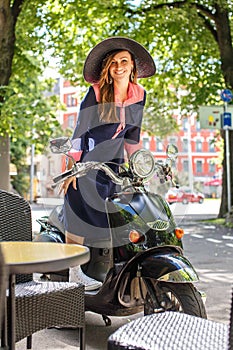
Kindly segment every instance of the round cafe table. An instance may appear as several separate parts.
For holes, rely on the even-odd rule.
[[[48,272],[54,272],[79,265],[81,265],[89,261],[90,257],[90,253],[88,247],[74,244],[68,244],[44,242],[9,241],[7,242],[0,242],[6,264],[9,270],[9,319],[10,331],[9,338],[10,342],[9,345],[11,350],[15,350],[15,275],[19,274],[44,273]]]

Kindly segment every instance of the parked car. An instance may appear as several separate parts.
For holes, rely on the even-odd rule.
[[[188,204],[190,202],[203,203],[205,196],[204,198],[204,194],[201,193],[196,191],[191,191],[190,189],[186,189],[178,188],[180,189],[174,188],[170,188],[172,189],[169,189],[165,196],[166,199],[169,204],[180,202],[184,204]]]

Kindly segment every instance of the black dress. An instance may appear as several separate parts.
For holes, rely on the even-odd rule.
[[[72,138],[74,148],[83,150],[80,162],[92,161],[109,162],[117,163],[108,165],[115,171],[118,172],[119,164],[124,163],[124,148],[125,144],[130,145],[139,143],[140,137],[140,131],[144,105],[145,105],[146,94],[143,88],[138,85],[130,84],[129,94],[129,98],[122,106],[116,105],[116,111],[119,118],[123,108],[124,109],[125,121],[124,127],[119,131],[119,127],[120,123],[104,123],[99,121],[98,104],[94,88],[90,87],[84,99],[81,104],[78,122]],[[68,232],[84,237],[86,244],[94,243],[96,240],[105,238],[109,236],[108,220],[105,210],[105,199],[113,194],[115,190],[115,185],[111,180],[104,172],[91,170],[85,177],[77,179],[77,190],[73,189],[72,183],[69,187],[64,201],[63,212],[63,217],[65,228]],[[140,92],[135,94],[135,90]]]

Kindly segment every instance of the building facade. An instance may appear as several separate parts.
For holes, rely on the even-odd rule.
[[[178,181],[181,185],[204,192],[207,197],[219,197],[221,194],[221,183],[222,175],[221,156],[220,137],[216,130],[206,129],[201,129],[196,115],[190,116],[179,121],[176,115],[173,117],[176,118],[179,126],[179,132],[168,136],[162,140],[158,137],[154,136],[149,136],[146,132],[142,133],[142,138],[141,142],[143,147],[152,151],[157,161],[164,161],[166,158],[166,148],[169,143],[175,144],[178,149],[178,157],[175,165]]]
[[[201,129],[197,117],[193,115],[187,118],[179,119],[178,115],[174,115],[179,126],[179,132],[168,136],[162,140],[159,137],[150,135],[146,132],[142,132],[140,144],[143,148],[148,149],[152,152],[157,161],[163,162],[166,158],[166,148],[169,143],[175,144],[178,148],[179,153],[176,164],[176,169],[177,179],[180,184],[204,192],[206,196],[213,197],[219,197],[221,193],[221,167],[219,164],[220,154],[220,150],[217,145],[216,130]],[[80,92],[79,88],[73,86],[67,81],[62,78],[58,78],[56,91],[59,93],[61,102],[65,105],[65,109],[59,112],[58,118],[64,130],[68,129],[72,132],[76,126],[78,115],[80,100]],[[42,197],[51,196],[57,196],[57,191],[51,191],[51,185],[52,177],[60,172],[64,169],[64,157],[56,155],[49,154],[41,157],[40,172],[40,184]],[[215,180],[214,185],[207,185]]]

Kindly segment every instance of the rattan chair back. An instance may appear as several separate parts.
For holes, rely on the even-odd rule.
[[[0,241],[32,241],[32,230],[31,213],[31,209],[29,203],[22,197],[6,191],[0,189]],[[28,282],[32,280],[32,275],[16,275],[16,283]]]
[[[229,350],[233,350],[233,288],[232,290],[231,306],[230,315],[229,333]]]
[[[2,323],[4,318],[5,304],[6,295],[7,281],[8,274],[7,272],[7,268],[5,264],[4,258],[1,247],[0,245],[0,331],[2,328]]]
[[[154,314],[141,317],[122,326],[111,335],[108,339],[108,350],[122,350],[126,349],[137,350],[165,349],[184,350],[190,349],[201,350],[233,350],[233,290],[232,295],[230,314],[230,320],[229,325],[181,313],[168,311],[161,313]]]
[[[44,282],[34,281],[32,275],[16,275],[15,302],[16,315],[15,330],[15,335],[16,343],[27,336],[27,349],[31,349],[31,344],[32,334],[40,330],[54,326],[78,328],[80,333],[80,349],[85,350],[85,306],[84,287],[82,284],[65,282]],[[23,198],[15,194],[0,190],[0,241],[32,241],[32,233],[31,210],[29,203]],[[3,347],[7,346],[5,332],[3,338]],[[7,342],[10,343],[10,338]]]

